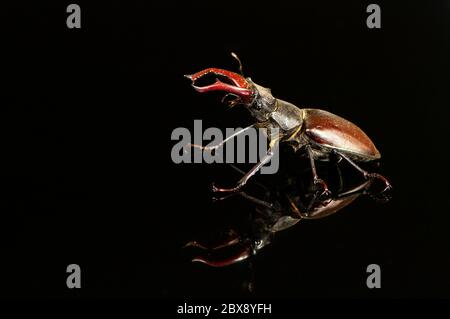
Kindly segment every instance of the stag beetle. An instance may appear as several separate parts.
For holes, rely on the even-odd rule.
[[[213,192],[235,192],[240,190],[255,173],[270,160],[273,155],[273,148],[278,142],[289,143],[295,151],[304,150],[309,157],[314,185],[321,197],[330,198],[331,194],[327,184],[317,175],[315,160],[328,161],[334,156],[346,161],[362,174],[365,180],[378,179],[384,183],[384,188],[379,195],[392,188],[387,179],[376,173],[368,173],[354,162],[366,162],[380,159],[381,155],[369,137],[356,125],[343,118],[324,110],[308,108],[301,109],[293,104],[274,97],[269,89],[255,83],[249,77],[245,78],[242,74],[242,64],[236,54],[231,54],[239,63],[240,74],[217,68],[208,68],[185,77],[191,80],[193,88],[200,93],[214,91],[223,91],[227,93],[221,101],[225,102],[227,98],[230,107],[239,104],[244,105],[250,112],[257,122],[227,138],[217,145],[204,147],[198,146],[207,151],[212,151],[220,147],[230,139],[244,132],[251,127],[271,129],[277,128],[280,133],[276,139],[269,140],[269,148],[267,154],[248,172],[240,179],[235,187],[229,188],[223,188],[213,185]],[[205,86],[197,86],[196,81],[209,74],[223,77],[233,84],[225,83],[216,78],[215,83]]]
[[[317,197],[316,193],[303,185],[301,176],[295,175],[285,179],[280,183],[272,183],[270,188],[257,183],[258,188],[263,189],[262,199],[242,191],[229,194],[218,199],[223,200],[231,196],[239,195],[253,203],[255,208],[250,221],[251,228],[248,232],[241,234],[234,230],[228,231],[223,239],[217,243],[210,245],[195,240],[188,242],[185,246],[197,251],[192,261],[202,263],[214,267],[225,267],[247,259],[252,256],[272,242],[275,233],[288,229],[304,219],[319,219],[336,213],[356,200],[360,195],[365,194],[371,195],[377,191],[372,179],[365,180],[354,185],[345,188],[340,174],[339,185],[331,200],[323,200]]]

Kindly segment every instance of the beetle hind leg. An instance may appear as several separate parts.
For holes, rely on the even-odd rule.
[[[364,178],[370,182],[367,188],[366,193],[376,201],[384,202],[389,201],[391,197],[389,193],[392,188],[392,186],[388,180],[383,176],[377,173],[370,173],[366,171],[359,166],[354,162],[347,156],[335,150],[333,152],[340,157],[346,161],[362,174]],[[384,185],[381,191],[373,193],[369,190],[371,185],[376,181],[380,181]]]

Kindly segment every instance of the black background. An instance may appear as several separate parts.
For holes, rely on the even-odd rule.
[[[447,149],[450,3],[446,1],[377,1],[382,10],[382,29],[372,31],[365,26],[367,1],[234,2],[230,1],[153,4],[149,1],[78,2],[82,12],[82,29],[66,28],[66,1],[2,4],[2,104],[0,108],[2,160],[0,186],[2,248],[2,295],[12,297],[204,297],[235,296],[284,297],[450,297],[449,211]],[[259,84],[272,88],[274,95],[295,104],[326,109],[360,125],[376,144],[383,156],[380,170],[394,185],[393,199],[383,206],[363,197],[338,214],[318,221],[305,222],[277,235],[276,241],[255,258],[252,272],[244,263],[220,270],[192,263],[181,247],[186,241],[223,227],[253,207],[242,201],[232,201],[219,207],[211,202],[210,182],[230,183],[239,177],[219,165],[174,165],[171,160],[171,131],[177,127],[193,127],[193,119],[202,119],[205,127],[242,127],[253,122],[243,109],[228,110],[222,105],[218,94],[201,95],[194,92],[183,75],[211,66],[237,71],[236,63],[230,56],[231,50],[238,53],[244,64],[244,72]],[[373,262],[382,266],[382,289],[366,289],[366,267]],[[66,289],[66,267],[73,262],[82,268],[82,289]],[[251,295],[242,288],[249,276],[255,277],[255,292]]]

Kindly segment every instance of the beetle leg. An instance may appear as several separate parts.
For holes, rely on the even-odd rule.
[[[240,179],[235,187],[231,188],[220,188],[216,186],[213,183],[213,192],[234,192],[238,191],[246,184],[248,180],[260,170],[266,163],[270,161],[274,154],[274,153],[271,146],[268,151],[260,161],[248,172]]]
[[[219,148],[223,146],[225,143],[243,133],[252,128],[256,125],[252,125],[240,130],[229,136],[219,143],[215,145],[211,145],[203,146],[195,144],[187,144],[186,147],[192,147],[197,148],[208,151],[214,151]]]
[[[384,188],[379,192],[377,194],[373,194],[369,193],[370,196],[376,200],[385,201],[389,200],[389,195],[388,197],[385,193],[391,190],[392,188],[391,184],[389,182],[386,178],[379,174],[375,173],[370,173],[361,168],[348,157],[340,152],[333,150],[335,153],[345,160],[357,170],[362,174],[365,179],[371,181],[375,180],[379,180],[384,184]]]
[[[338,187],[338,191],[336,192],[341,193],[343,191],[344,185],[342,173],[340,168],[337,162],[336,162],[335,166],[338,174],[339,182]]]
[[[259,204],[268,208],[273,208],[273,205],[267,202],[258,199],[241,191],[242,192],[238,192],[230,193],[225,195],[221,195],[212,198],[214,202],[224,200],[236,195],[240,195],[245,198],[253,202],[254,203]],[[236,166],[232,164],[228,165],[233,168],[235,170],[242,175],[243,175],[247,174],[242,170]],[[253,183],[256,185],[266,192],[266,193],[269,192],[268,188],[262,184],[258,182]]]
[[[371,182],[370,180],[367,180],[362,183],[358,185],[351,189],[344,192],[339,192],[335,198],[337,199],[341,199],[358,194],[367,194],[367,188],[370,186]]]
[[[312,150],[310,145],[306,145],[306,149],[310,160],[310,162],[313,178],[314,185],[318,188],[318,190],[313,198],[313,200],[320,199],[322,198],[326,200],[330,200],[331,198],[331,193],[327,185],[323,180],[318,177]]]
[[[229,164],[229,166],[242,175],[245,175],[246,173],[235,165],[233,164]],[[267,192],[268,192],[268,188],[262,184],[258,182],[255,182],[257,183],[253,183],[262,189],[263,190]]]

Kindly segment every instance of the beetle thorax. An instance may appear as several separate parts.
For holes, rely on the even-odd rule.
[[[247,106],[252,115],[260,122],[270,121],[284,131],[289,131],[295,128],[301,127],[303,120],[303,111],[296,106],[288,102],[275,98],[272,94],[270,89],[259,85],[252,82],[250,78],[247,78],[247,81],[252,84],[255,96],[253,102]]]
[[[291,130],[295,128],[301,127],[303,123],[303,115],[304,115],[303,111],[294,105],[288,102],[281,100],[277,99],[277,106],[275,110],[270,114],[270,119],[278,125],[282,130],[287,131]]]

